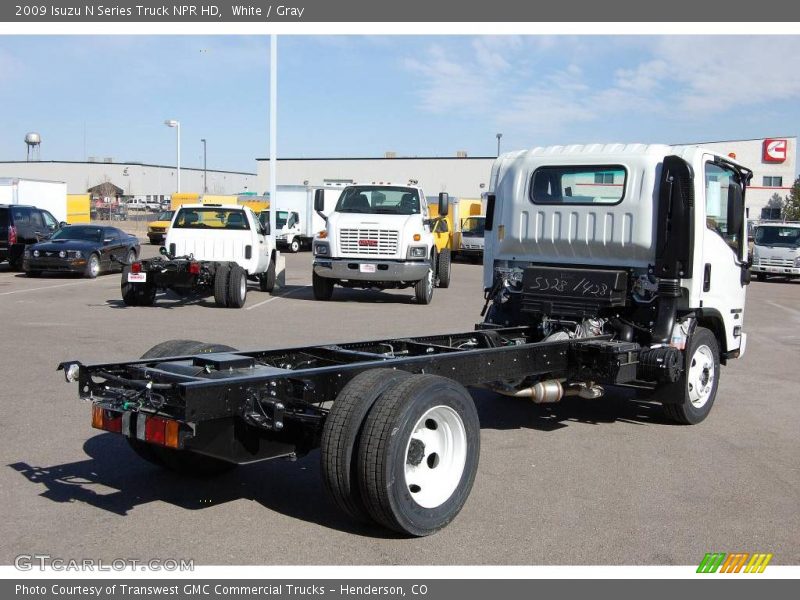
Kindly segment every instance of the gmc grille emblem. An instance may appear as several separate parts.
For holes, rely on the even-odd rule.
[[[378,245],[378,240],[363,239],[359,241],[359,246],[364,246],[377,247]]]

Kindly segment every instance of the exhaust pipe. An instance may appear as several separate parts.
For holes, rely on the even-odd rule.
[[[565,396],[578,396],[585,399],[595,399],[601,397],[605,391],[601,387],[589,382],[570,383],[566,389],[560,380],[552,379],[538,382],[531,386],[516,390],[490,388],[496,392],[508,396],[518,398],[530,398],[535,404],[557,403]]]

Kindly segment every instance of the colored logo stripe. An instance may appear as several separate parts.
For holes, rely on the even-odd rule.
[[[747,573],[763,573],[773,556],[771,553],[755,553],[751,555],[748,553],[706,553],[696,571],[698,573],[738,573],[742,572]]]

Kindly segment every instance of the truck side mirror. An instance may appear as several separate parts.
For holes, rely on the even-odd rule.
[[[269,236],[271,231],[271,226],[268,220],[266,223],[262,224],[262,235]]]
[[[314,196],[314,208],[316,212],[320,212],[324,211],[325,207],[324,200],[324,189],[316,189]]]
[[[439,216],[443,217],[447,216],[449,207],[449,195],[445,192],[440,192],[438,199],[438,210]]]
[[[731,182],[728,188],[728,201],[727,228],[729,235],[736,235],[737,241],[741,242],[744,214],[744,199],[742,187]]]
[[[493,231],[493,224],[495,205],[496,198],[495,194],[491,193],[487,195],[487,205],[484,231]]]

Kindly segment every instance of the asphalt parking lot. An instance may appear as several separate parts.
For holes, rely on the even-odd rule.
[[[482,451],[477,480],[464,510],[448,528],[426,539],[405,539],[348,521],[323,494],[317,451],[295,462],[279,460],[242,467],[219,478],[201,481],[177,477],[138,460],[120,437],[91,429],[89,405],[78,401],[76,384],[66,384],[55,368],[61,360],[112,361],[136,358],[160,340],[183,338],[220,342],[242,349],[269,348],[472,329],[483,304],[480,266],[462,263],[454,265],[452,286],[436,292],[430,307],[412,303],[413,289],[388,293],[336,290],[332,303],[314,302],[310,286],[310,253],[287,255],[287,286],[272,297],[252,286],[244,310],[217,309],[211,300],[158,299],[155,308],[125,307],[120,298],[118,273],[91,280],[55,275],[31,280],[0,265],[0,338],[3,342],[0,489],[0,563],[10,564],[17,554],[43,553],[62,558],[193,558],[197,564],[698,564],[707,551],[772,552],[774,565],[800,563],[800,447],[797,371],[800,360],[800,282],[755,282],[749,288],[745,324],[749,336],[746,356],[724,368],[716,405],[707,421],[695,427],[675,426],[664,419],[660,406],[630,398],[630,393],[614,392],[599,400],[568,399],[548,408],[475,390],[482,428]]]

